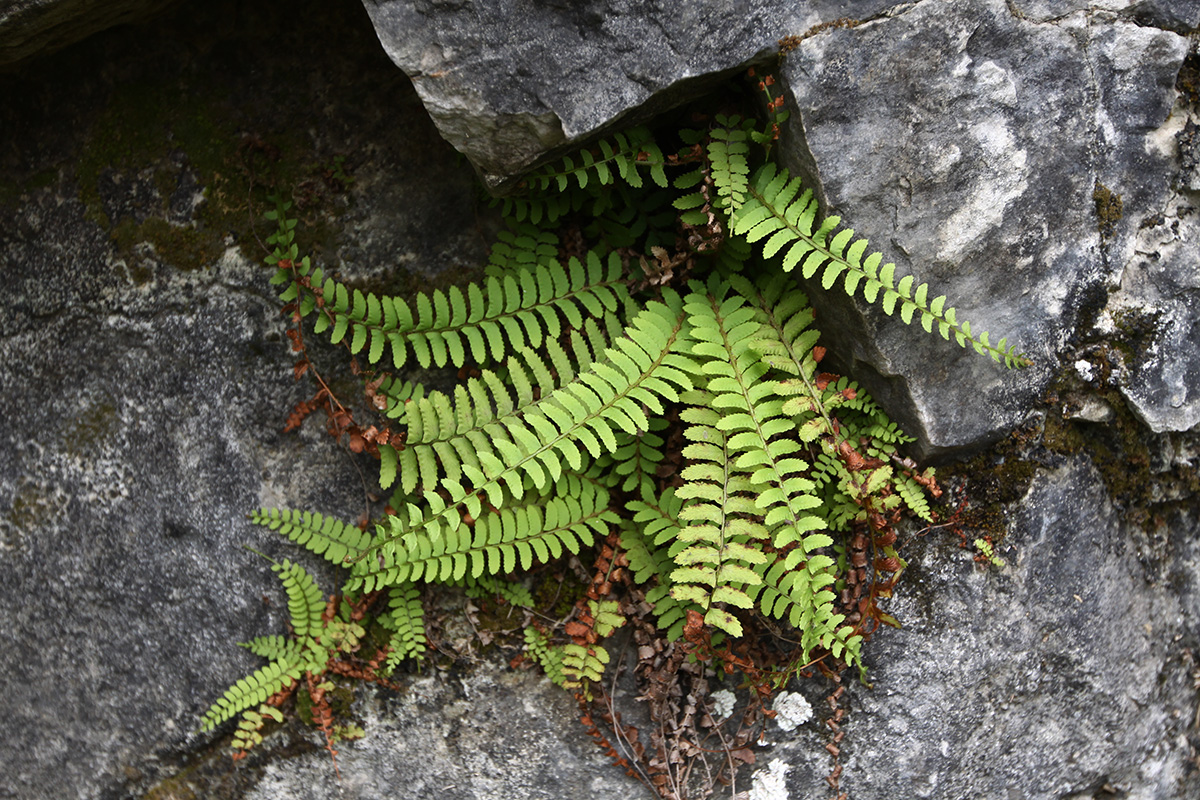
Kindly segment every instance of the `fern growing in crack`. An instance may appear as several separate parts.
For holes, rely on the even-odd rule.
[[[994,346],[912,276],[900,277],[834,216],[820,221],[812,192],[767,159],[781,113],[771,123],[718,115],[706,127],[678,131],[679,152],[667,155],[646,128],[625,132],[531,174],[503,204],[508,219],[479,282],[399,299],[350,287],[299,256],[288,202],[276,202],[273,279],[293,317],[369,362],[369,400],[399,432],[374,442],[382,489],[394,489],[389,510],[369,531],[308,511],[260,509],[250,519],[348,571],[342,595],[369,608],[384,635],[370,671],[389,672],[426,654],[430,641],[421,592],[431,582],[499,595],[515,606],[533,606],[533,594],[507,578],[593,549],[601,573],[561,630],[526,625],[525,650],[555,682],[588,698],[610,659],[602,641],[644,605],[666,639],[715,646],[779,619],[794,631],[800,662],[824,659],[862,668],[862,647],[876,624],[896,622],[879,608],[904,568],[892,526],[902,511],[930,521],[934,477],[900,455],[907,437],[854,380],[822,372],[817,315],[794,276],[843,290],[1014,368],[1027,362],[1004,338]],[[261,703],[302,678],[310,681],[369,636],[343,603],[333,616],[303,568],[276,564],[288,594],[293,636],[260,636],[244,646],[271,662],[234,686],[203,718],[208,728],[245,711],[245,743],[253,744],[262,723]],[[439,392],[386,371],[415,364],[426,368],[459,367],[452,387]],[[614,599],[609,577],[626,570],[636,603]]]

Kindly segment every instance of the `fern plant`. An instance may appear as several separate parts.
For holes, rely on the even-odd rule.
[[[768,158],[783,113],[772,100],[767,124],[729,114],[677,133],[673,148],[644,128],[621,134],[527,176],[519,193],[501,201],[510,225],[494,247],[482,281],[408,298],[381,296],[347,284],[299,257],[288,201],[275,202],[272,265],[287,310],[351,354],[366,354],[371,399],[400,434],[373,442],[383,488],[393,490],[389,511],[368,531],[309,511],[261,509],[250,518],[348,571],[342,594],[353,600],[376,599],[388,670],[426,653],[421,587],[435,583],[504,591],[521,606],[533,602],[527,591],[500,579],[602,544],[622,559],[666,639],[712,642],[737,639],[766,618],[786,621],[800,642],[794,665],[823,660],[862,668],[862,645],[877,623],[895,621],[878,607],[903,568],[892,526],[903,511],[929,521],[934,478],[898,453],[907,438],[857,383],[822,371],[815,312],[794,274],[867,301],[1014,368],[1027,362],[1004,338],[994,345],[912,276],[901,277],[835,216],[820,220],[812,192]],[[203,718],[209,728],[242,712],[256,732],[263,702],[287,683],[322,672],[335,648],[315,585],[298,566],[276,565],[288,591],[293,636],[256,639],[249,647],[271,663],[234,686]],[[627,607],[595,589],[560,633],[532,625],[524,629],[527,652],[555,682],[587,695],[609,661],[602,640],[626,621]],[[414,361],[422,366],[469,368],[450,392],[427,391],[393,373]],[[563,254],[561,223],[588,249]]]

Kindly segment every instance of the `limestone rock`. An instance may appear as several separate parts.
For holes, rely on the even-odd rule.
[[[571,718],[577,709],[569,695],[535,672],[514,672],[492,661],[483,661],[468,675],[456,677],[439,674],[412,678],[403,695],[386,697],[374,689],[359,690],[363,697],[355,704],[368,734],[360,740],[338,746],[341,781],[337,780],[327,752],[320,749],[299,758],[273,761],[245,800],[288,800],[296,797],[366,799],[393,796],[401,786],[405,796],[471,800],[496,798],[593,797],[603,800],[641,800],[649,797],[644,787],[614,768],[599,749],[581,735],[583,728]]]
[[[724,0],[705,0],[655,9],[625,0],[591,0],[587,2],[537,3],[527,0],[457,3],[363,0],[384,48],[393,61],[408,74],[443,136],[472,161],[490,185],[500,184],[547,154],[599,134],[647,120],[659,112],[700,95],[753,60],[762,60],[777,48],[776,40],[836,17],[868,18],[896,4],[893,0],[820,1],[799,5],[762,0],[734,3]]]
[[[1200,601],[1199,520],[1190,512],[1170,519],[1170,541],[1154,543],[1124,522],[1108,500],[1099,475],[1085,458],[1075,458],[1036,477],[1013,520],[1000,552],[1009,562],[1001,571],[979,566],[966,551],[930,546],[913,553],[915,569],[905,575],[906,595],[893,606],[905,628],[888,631],[873,642],[869,660],[874,690],[849,683],[842,789],[861,799],[891,798],[1019,797],[1034,800],[1101,797],[1106,785],[1114,796],[1143,799],[1193,797],[1196,777],[1186,733],[1196,712],[1196,697],[1188,676],[1196,634],[1196,603]],[[790,797],[823,796],[830,761],[822,746],[829,736],[817,722],[794,737],[769,728],[770,760],[787,763]],[[824,704],[818,691],[811,690],[813,707]]]
[[[987,362],[868,309],[864,314],[840,292],[823,293],[819,324],[849,368],[917,435],[925,454],[945,453],[992,439],[1019,422],[1077,338],[1082,338],[1134,255],[1145,210],[1192,207],[1186,200],[1169,204],[1177,154],[1169,136],[1181,122],[1170,114],[1177,95],[1174,85],[1189,45],[1176,33],[1142,27],[1118,17],[1073,13],[1045,23],[1014,17],[1003,0],[974,0],[968,3],[930,1],[849,30],[835,30],[807,39],[785,62],[784,73],[794,106],[787,161],[815,183],[826,207],[872,238],[888,259],[945,294],[975,329],[1007,336],[1032,357],[1036,365],[1022,373],[1004,373]],[[1194,353],[1181,346],[1196,318],[1194,297],[1173,308],[1174,326],[1161,354],[1129,381],[1137,390],[1196,410]],[[1173,245],[1160,261],[1162,291],[1195,273],[1197,249]],[[1185,411],[1159,426],[1185,430],[1195,422]],[[1187,221],[1173,236],[1185,243],[1191,236]],[[1175,388],[1169,391],[1150,388],[1164,381]]]

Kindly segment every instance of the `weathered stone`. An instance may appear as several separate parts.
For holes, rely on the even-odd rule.
[[[1014,17],[1003,0],[946,3],[927,0],[901,12],[852,29],[830,31],[806,40],[787,60],[783,71],[794,106],[787,162],[814,182],[826,207],[866,234],[901,269],[931,283],[931,295],[944,293],[976,330],[1007,337],[1032,357],[1036,365],[1021,373],[1006,373],[968,351],[963,352],[870,308],[864,314],[840,292],[821,292],[820,326],[848,367],[918,436],[923,453],[944,453],[992,439],[1017,423],[1058,368],[1058,359],[1094,317],[1134,254],[1142,215],[1132,209],[1160,209],[1169,196],[1175,152],[1147,146],[1151,141],[1171,142],[1162,130],[1177,96],[1173,85],[1187,50],[1187,41],[1176,34],[1081,12],[1041,24]],[[1167,346],[1161,361],[1144,370],[1143,383],[1192,360],[1188,352]],[[1194,273],[1192,255],[1162,262],[1169,282]],[[1197,315],[1180,309],[1182,337]]]
[[[821,1],[799,4],[758,1],[707,0],[657,8],[626,0],[595,0],[584,3],[536,3],[526,0],[456,3],[363,0],[386,52],[410,77],[443,136],[470,159],[489,183],[495,186],[548,154],[598,134],[645,121],[659,112],[700,95],[749,62],[769,57],[783,35],[804,33],[812,25],[840,17],[869,18],[897,4],[892,0]]]
[[[269,764],[257,786],[246,796],[247,800],[288,800],[295,797],[369,799],[397,795],[464,800],[547,797],[639,800],[649,796],[645,788],[616,769],[589,740],[568,735],[584,729],[571,718],[578,710],[570,696],[535,672],[517,673],[485,660],[468,675],[457,678],[440,674],[411,679],[403,695],[382,697],[381,692],[366,689],[356,707],[368,736],[338,746],[339,781],[325,749]]]
[[[285,608],[267,563],[239,548],[245,542],[274,556],[301,559],[334,589],[333,571],[243,519],[258,504],[301,506],[353,519],[363,512],[363,488],[353,464],[310,419],[298,435],[278,432],[288,409],[308,392],[293,382],[276,301],[260,265],[264,182],[294,190],[307,249],[351,279],[398,292],[450,279],[480,263],[495,219],[476,204],[470,169],[458,167],[403,77],[377,49],[358,7],[316,2],[283,19],[271,5],[227,2],[189,6],[143,32],[110,31],[0,82],[0,221],[0,581],[8,591],[0,656],[12,733],[0,745],[0,798],[226,797],[372,798],[387,795],[490,798],[645,796],[585,736],[570,698],[530,672],[509,671],[505,654],[398,678],[401,691],[364,690],[351,710],[368,736],[339,746],[340,784],[320,735],[294,721],[280,728],[248,760],[231,765],[216,736],[193,734],[202,710],[230,683],[260,663],[231,643],[284,630]],[[1195,516],[1196,437],[1151,436],[1133,427],[1118,393],[1088,394],[1112,363],[1068,355],[1071,385],[1052,412],[1079,419],[1106,482],[1127,469],[1132,488],[1103,487],[1083,450],[1060,464],[1035,441],[1026,456],[1043,462],[1027,495],[1012,508],[1003,571],[985,570],[932,530],[901,551],[910,564],[892,609],[906,629],[881,632],[867,649],[875,691],[849,687],[843,784],[855,797],[1100,797],[1105,784],[1131,798],[1192,799],[1195,697],[1188,654],[1200,651],[1200,525]],[[1130,354],[1124,388],[1147,421],[1166,398],[1139,405],[1133,390],[1180,364],[1163,344],[1162,320],[1194,320],[1194,288],[1177,269],[1194,237],[1186,164],[1170,155],[1188,127],[1155,116],[1171,98],[1169,64],[1179,40],[1099,13],[1036,26],[980,12],[979,27],[1022,49],[1057,43],[1066,109],[1052,123],[1079,127],[1096,153],[1066,141],[1063,154],[1085,157],[1084,177],[1056,175],[1069,202],[1054,220],[1067,231],[1089,230],[1050,262],[1080,265],[1079,286],[1100,286],[1093,303],[1103,323],[1146,340]],[[753,800],[827,796],[823,688],[792,685],[817,714],[787,735],[772,721],[751,789]],[[878,43],[894,94],[908,91],[896,64],[915,20],[960,30],[928,0],[898,17],[808,40],[791,64],[813,47],[853,65],[846,35],[890,34],[899,50]],[[982,37],[964,51],[967,86],[951,99],[974,113],[1013,114],[1003,75],[1033,69],[988,50]],[[1011,134],[1026,155],[1028,176],[960,166],[1005,188],[1042,179],[1028,164],[1058,167],[1039,147],[1041,132]],[[988,312],[986,275],[947,272],[947,290]],[[1125,208],[1102,238],[1092,197],[1097,176]],[[889,152],[852,147],[858,175]],[[941,122],[934,99],[912,96],[928,125]],[[1050,236],[1021,217],[1032,253]],[[964,136],[977,161],[989,156],[986,137]],[[905,225],[917,226],[917,208],[893,203]],[[832,186],[828,159],[815,162],[827,195]],[[1162,208],[1163,222],[1142,226],[1145,208]],[[1135,510],[1156,534],[1125,520]],[[1080,62],[1097,75],[1079,86]],[[945,222],[925,207],[932,231]],[[874,241],[892,248],[888,226]],[[1137,510],[1122,493],[1145,495]],[[963,431],[981,430],[965,411]],[[621,703],[645,709],[625,691]]]
[[[1123,522],[1106,497],[1104,484],[1084,457],[1038,475],[1013,518],[1001,552],[1008,565],[998,571],[971,561],[970,552],[928,544],[906,552],[913,566],[905,576],[906,590],[892,607],[905,628],[885,631],[873,642],[868,659],[873,690],[851,682],[842,753],[842,788],[856,798],[1019,798],[1029,800],[1115,796],[1141,800],[1194,797],[1197,773],[1186,735],[1198,708],[1189,673],[1197,640],[1196,612],[1200,594],[1200,521],[1191,513],[1172,516],[1170,542],[1156,544]],[[830,735],[823,722],[829,707],[794,736],[769,726],[767,764],[786,763],[791,798],[824,796],[830,760],[824,749]],[[823,707],[822,688],[805,686],[814,707]]]
[[[145,19],[169,6],[174,0],[117,0],[113,2],[95,3],[84,0],[8,0],[0,5],[0,67],[39,55],[51,53],[100,31],[115,26]]]
[[[400,289],[482,264],[491,219],[477,207],[474,174],[437,135],[407,82],[378,49],[356,4],[323,4],[282,23],[273,8],[228,3],[184,9],[145,32],[111,31],[0,81],[0,245],[0,581],[7,590],[0,661],[13,733],[0,741],[0,799],[138,797],[155,784],[165,796],[239,797],[275,773],[235,768],[213,734],[197,735],[201,714],[229,685],[262,664],[234,643],[286,631],[287,605],[268,563],[241,546],[305,563],[331,592],[341,581],[329,566],[246,521],[245,514],[262,505],[311,508],[353,521],[364,512],[364,489],[354,462],[323,431],[319,413],[297,433],[280,433],[289,409],[313,390],[291,378],[291,357],[260,240],[266,237],[264,184],[278,180],[304,218],[304,246],[357,279]],[[602,774],[605,786],[617,786],[562,695],[541,714],[542,680],[482,676],[465,679],[462,686],[492,699],[461,720],[461,760],[432,763],[420,749],[394,761],[407,786],[424,779],[435,796],[452,770],[477,766],[476,787],[443,796],[489,797],[487,760],[526,759],[509,780],[583,786]],[[419,710],[430,715],[419,735],[440,731],[441,704],[458,680],[438,669],[407,697],[429,696]],[[386,728],[378,740],[344,747],[346,780],[355,779],[356,753],[418,739]],[[502,711],[508,690],[521,698],[519,729]],[[306,768],[332,783],[332,767],[321,750]],[[420,716],[399,698],[399,721]]]

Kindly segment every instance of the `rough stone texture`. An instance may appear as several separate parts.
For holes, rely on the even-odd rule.
[[[171,5],[175,0],[107,0],[103,4],[83,0],[4,0],[0,5],[0,68],[39,55],[51,53],[100,31],[118,25],[145,19]]]
[[[1200,599],[1199,522],[1192,512],[1171,519],[1171,540],[1155,543],[1123,520],[1107,499],[1103,482],[1086,457],[1076,457],[1037,476],[1011,522],[1003,553],[1009,564],[1002,571],[981,568],[964,552],[931,545],[909,553],[916,566],[904,577],[910,592],[893,607],[905,626],[874,641],[869,662],[874,691],[853,683],[843,752],[844,788],[855,798],[1008,798],[1025,800],[1116,797],[1141,800],[1196,797],[1198,774],[1186,737],[1199,708],[1189,674],[1197,641],[1196,604]],[[829,735],[816,722],[794,738],[770,726],[771,759],[787,762],[792,798],[821,796],[830,761],[822,748]],[[819,706],[822,690],[813,686],[810,701]]]
[[[533,672],[518,673],[485,661],[471,674],[457,679],[439,675],[411,679],[403,696],[381,697],[381,691],[367,691],[357,706],[369,735],[357,742],[339,746],[340,783],[336,780],[326,751],[319,750],[301,757],[268,765],[259,784],[246,796],[247,800],[286,800],[297,797],[372,798],[395,796],[465,800],[596,798],[603,800],[632,800],[647,797],[645,789],[613,767],[589,740],[564,736],[563,727],[578,709],[568,694]]]
[[[865,19],[897,4],[892,0],[821,1],[801,4],[746,0],[703,0],[682,6],[650,4],[620,0],[556,3],[515,0],[463,3],[413,2],[406,0],[363,0],[386,52],[410,77],[443,136],[470,159],[489,183],[500,183],[551,151],[605,131],[630,125],[698,95],[749,62],[769,57],[782,35],[801,32],[824,20],[845,16]]]
[[[1171,136],[1188,114],[1176,109],[1174,83],[1189,47],[1183,37],[1109,16],[1072,13],[1045,24],[1015,18],[1002,0],[963,3],[928,0],[903,12],[856,28],[812,37],[787,60],[784,71],[795,106],[789,163],[818,182],[825,205],[871,236],[888,258],[949,296],[973,327],[1011,336],[1038,364],[1022,374],[1004,374],[971,353],[948,351],[945,344],[873,311],[860,315],[842,293],[829,293],[821,325],[855,372],[880,373],[867,383],[920,437],[927,453],[956,448],[995,437],[1018,421],[1058,366],[1058,358],[1094,318],[1107,290],[1119,286],[1125,265],[1147,260],[1137,254],[1140,225],[1163,208],[1181,217],[1195,216],[1187,201],[1171,194],[1179,159]],[[1196,296],[1177,294],[1163,317],[1163,352],[1158,360],[1145,359],[1129,380],[1155,430],[1185,430],[1200,420],[1196,355],[1182,346],[1196,318]],[[1194,282],[1200,251],[1183,243],[1155,258],[1161,277],[1128,279],[1132,291]],[[1125,214],[1102,235],[1093,196],[1097,183],[1121,198]],[[1172,235],[1185,243],[1191,238],[1189,220]]]
[[[239,548],[245,542],[277,557],[304,557],[243,519],[259,503],[306,506],[354,519],[363,509],[363,489],[350,460],[310,421],[299,435],[278,433],[287,409],[307,392],[291,381],[287,349],[261,257],[263,182],[294,188],[307,250],[365,284],[399,291],[456,279],[479,262],[496,221],[476,203],[471,173],[440,140],[407,81],[377,48],[367,17],[352,4],[300,3],[285,21],[270,2],[187,6],[143,31],[112,31],[0,80],[0,384],[0,582],[7,589],[0,660],[11,734],[0,741],[0,798],[371,798],[390,795],[473,798],[644,797],[589,744],[568,698],[531,673],[508,670],[506,653],[401,679],[401,692],[363,691],[352,710],[368,737],[340,745],[338,784],[319,736],[295,722],[281,727],[246,761],[231,765],[218,737],[193,734],[202,710],[226,685],[258,664],[231,642],[283,630],[282,596],[265,562]],[[888,225],[944,225],[929,207],[958,209],[979,185],[1013,189],[1013,169],[991,171],[986,161],[1025,150],[1028,203],[1054,173],[1062,188],[1045,233],[1014,199],[1003,215],[1028,241],[1010,264],[1035,255],[1080,271],[1058,276],[1062,318],[1045,310],[1046,293],[1015,302],[1052,338],[1043,354],[1064,354],[1071,369],[1021,440],[1032,442],[1019,455],[997,449],[979,457],[980,472],[1032,476],[1031,486],[991,513],[1007,521],[1003,571],[980,568],[945,530],[905,539],[909,567],[893,610],[906,628],[878,634],[868,651],[874,690],[849,686],[843,784],[854,797],[1143,798],[1190,800],[1198,795],[1196,658],[1200,645],[1200,525],[1195,510],[1200,451],[1195,434],[1153,434],[1135,425],[1116,384],[1152,427],[1185,428],[1188,419],[1163,417],[1174,384],[1188,391],[1178,414],[1193,413],[1196,383],[1179,353],[1194,321],[1195,144],[1182,117],[1167,117],[1180,45],[1174,34],[1132,26],[1133,6],[1088,16],[1075,4],[1045,4],[1046,22],[1017,20],[982,2],[975,23],[1027,57],[1051,49],[1062,98],[994,154],[985,136],[961,136],[962,195],[928,199],[924,221],[893,195]],[[827,797],[826,686],[796,683],[817,715],[787,735],[772,723],[753,775],[738,776],[754,800]],[[1016,126],[1008,83],[1036,68],[968,35],[965,50],[934,50],[963,76],[911,59],[912,76],[942,83],[954,108]],[[878,37],[875,72],[890,77],[915,36],[963,30],[944,6],[926,0],[894,18],[809,39],[791,64],[855,66],[851,36]],[[850,148],[858,174],[877,172],[898,151],[931,177],[922,137],[948,110],[892,80],[924,125],[902,116],[878,147]],[[631,46],[616,84],[640,114],[666,76],[635,90],[642,26],[597,3],[593,18],[622,17],[629,32],[588,41]],[[944,278],[999,330],[1008,319],[978,263]],[[1066,320],[1083,305],[1131,347],[1128,362],[1087,337],[1074,354]],[[1125,213],[1102,239],[1090,199],[1096,177],[1123,197]],[[868,188],[854,211],[835,195],[836,158],[813,162],[829,199],[867,232]],[[941,446],[1000,427],[964,412]],[[883,227],[874,240],[898,256],[929,245]],[[1054,159],[1040,149],[1054,126],[1083,132]],[[552,99],[558,119],[581,113],[566,90]],[[1139,3],[1137,9],[1190,13],[1188,4]],[[990,227],[977,234],[997,247],[1015,247]],[[807,114],[811,149],[821,138],[816,111]],[[981,477],[967,491],[974,501],[995,478]],[[1075,432],[1052,446],[1050,422]],[[586,21],[583,12],[558,8],[556,20]],[[552,57],[527,44],[528,64]],[[982,244],[954,239],[969,259]],[[929,391],[954,391],[964,372]],[[764,29],[751,56],[778,36]],[[1083,158],[1075,176],[1058,161]],[[968,390],[959,402],[987,406]]]
[[[264,188],[254,188],[254,213],[245,207],[247,170],[295,189],[311,248],[330,264],[374,285],[422,285],[482,263],[491,220],[477,205],[473,173],[437,135],[407,82],[378,49],[364,14],[354,3],[301,5],[282,27],[272,6],[231,3],[184,10],[145,31],[113,31],[0,81],[0,280],[6,288],[0,307],[0,577],[6,593],[0,667],[13,734],[0,741],[0,799],[137,798],[158,783],[158,797],[241,797],[262,781],[261,798],[291,770],[285,754],[312,752],[310,731],[284,729],[273,768],[257,762],[239,767],[209,751],[222,740],[195,733],[201,713],[227,686],[261,664],[233,643],[284,630],[287,605],[269,564],[240,546],[302,561],[336,588],[333,572],[244,518],[260,505],[306,507],[354,520],[364,511],[363,488],[353,463],[322,431],[318,414],[298,433],[280,434],[287,412],[311,387],[294,383],[269,269],[260,266]],[[622,786],[572,715],[570,697],[551,694],[540,678],[481,673],[464,679],[437,670],[386,703],[399,712],[372,741],[343,748],[347,791],[367,778],[430,787],[429,797],[554,797],[556,787]],[[381,786],[340,795],[323,749],[295,774],[314,776],[324,795],[297,788],[291,796],[384,796]],[[397,746],[443,737],[442,756]],[[329,167],[338,156],[355,180],[347,187],[331,178]],[[463,717],[452,725],[437,713],[455,702]],[[458,793],[436,791],[458,780]]]

